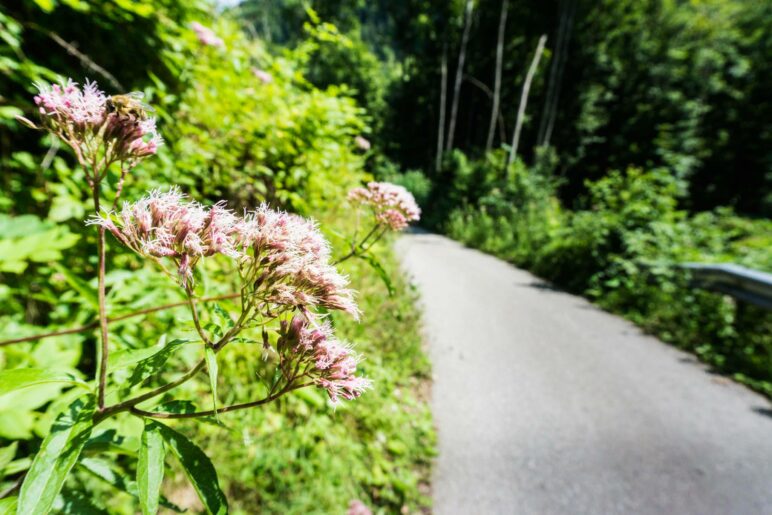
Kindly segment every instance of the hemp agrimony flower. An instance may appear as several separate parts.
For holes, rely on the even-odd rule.
[[[192,22],[190,26],[194,31],[200,43],[204,45],[220,48],[224,48],[224,41],[219,37],[216,34],[213,30],[197,22]]]
[[[367,151],[371,149],[371,144],[369,140],[360,135],[359,135],[355,137],[355,143],[356,147],[364,151]]]
[[[237,226],[237,239],[244,256],[241,261],[241,268],[244,281],[250,292],[267,302],[287,307],[313,308],[320,306],[330,309],[345,311],[357,318],[358,314],[352,291],[347,288],[348,280],[330,264],[330,246],[314,222],[299,216],[271,209],[265,204],[247,215]]]
[[[122,243],[142,256],[172,259],[177,266],[180,282],[185,286],[192,277],[193,270],[200,258],[221,254],[234,258],[241,256],[235,247],[235,241],[237,217],[221,203],[208,207],[188,200],[178,189],[174,188],[167,192],[154,191],[134,203],[124,203],[122,209],[115,213],[103,213],[89,220],[88,224],[99,225],[110,231]]]
[[[235,215],[221,203],[208,207],[188,200],[176,188],[166,192],[155,191],[135,203],[125,203],[119,212],[100,214],[86,223],[102,226],[133,251],[147,257],[172,259],[177,267],[180,283],[187,288],[193,277],[193,270],[201,258],[221,254],[234,259],[239,268],[245,294],[259,302],[262,310],[272,314],[276,308],[283,310],[297,308],[308,309],[320,306],[358,316],[358,311],[346,278],[331,265],[329,244],[313,222],[300,216],[274,210],[265,205],[242,217]]]
[[[273,82],[273,76],[268,72],[258,68],[252,66],[251,71],[254,76],[264,84],[268,84]]]
[[[39,110],[41,128],[54,134],[73,149],[92,180],[98,182],[112,163],[119,162],[124,170],[132,168],[142,159],[156,153],[163,140],[157,132],[155,119],[148,116],[149,108],[139,101],[140,92],[110,97],[100,90],[95,82],[88,82],[81,88],[70,78],[64,83],[51,85],[37,84],[39,92],[33,99]],[[30,127],[39,128],[32,122],[24,118],[18,119]]]
[[[327,322],[317,324],[304,315],[296,314],[289,323],[282,322],[277,348],[281,361],[280,365],[285,373],[289,373],[289,369],[301,371],[314,382],[316,386],[326,390],[333,404],[338,403],[341,399],[352,400],[358,397],[367,389],[371,387],[371,382],[366,378],[355,375],[359,358],[350,346],[343,343],[334,338],[331,327]]]
[[[419,220],[421,212],[412,194],[403,187],[385,182],[369,182],[366,188],[359,187],[352,189],[347,196],[352,202],[369,206],[374,212],[377,223],[396,231],[404,229],[410,222]]]

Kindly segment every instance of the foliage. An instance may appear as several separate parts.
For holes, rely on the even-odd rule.
[[[428,373],[410,297],[388,254],[377,256],[362,242],[335,241],[336,256],[352,250],[358,264],[351,270],[367,290],[364,297],[376,316],[360,327],[335,318],[335,325],[370,354],[362,366],[378,383],[369,407],[333,411],[317,392],[305,392],[265,411],[254,410],[243,420],[222,413],[194,424],[141,423],[135,415],[92,415],[94,400],[81,401],[83,379],[94,375],[99,359],[94,321],[100,309],[100,283],[92,278],[98,269],[95,231],[83,229],[83,222],[93,211],[85,185],[89,179],[68,149],[47,136],[40,137],[11,120],[20,114],[35,118],[30,89],[32,80],[55,80],[57,76],[94,77],[112,84],[112,93],[141,88],[156,111],[166,143],[155,158],[131,170],[124,197],[137,200],[142,191],[172,183],[203,201],[225,198],[238,209],[266,201],[273,206],[322,217],[333,227],[349,220],[351,207],[340,201],[349,189],[367,179],[354,137],[368,131],[364,114],[346,87],[318,88],[303,75],[309,70],[303,48],[276,56],[260,41],[246,37],[227,17],[214,21],[202,4],[171,0],[163,2],[25,2],[1,14],[0,34],[11,46],[2,48],[2,146],[3,186],[0,190],[1,221],[7,228],[0,241],[2,327],[0,339],[23,338],[45,331],[73,331],[0,347],[0,368],[15,390],[0,396],[0,443],[14,441],[2,450],[1,487],[17,487],[29,469],[18,503],[22,510],[76,513],[104,510],[117,513],[154,512],[158,505],[175,510],[175,503],[190,504],[181,477],[186,474],[208,511],[216,513],[226,509],[216,476],[237,509],[288,512],[323,506],[330,511],[342,510],[354,496],[387,508],[419,509],[429,503],[425,490],[434,439],[426,399],[417,393]],[[200,361],[204,347],[186,343],[200,333],[167,276],[111,241],[107,252],[106,309],[117,321],[111,324],[108,405],[163,384]],[[196,377],[179,389],[183,398],[165,395],[150,409],[176,415],[211,409],[214,392],[218,407],[266,395],[257,378],[273,383],[275,359],[263,360],[266,333],[251,327],[209,365],[210,376]],[[212,257],[194,275],[201,296],[229,293],[238,283],[222,258]],[[239,305],[226,300],[200,306],[203,331],[216,337],[227,334]],[[273,442],[262,441],[263,461],[232,442],[254,430],[276,433]],[[203,45],[189,25],[193,20],[211,24],[224,45]],[[109,199],[117,192],[118,174],[112,170],[105,178],[103,193]],[[328,52],[346,55],[345,39],[325,41]],[[116,40],[99,46],[79,38],[90,33],[98,43],[106,33],[116,33]],[[22,378],[6,375],[24,367],[48,373]],[[176,307],[121,319],[147,307],[165,304]],[[308,444],[328,438],[333,447],[308,453]],[[299,455],[301,472],[287,476],[287,466]],[[317,505],[305,494],[313,476]],[[385,303],[384,277],[395,293]],[[165,467],[169,480],[156,498]],[[195,448],[204,442],[212,462]],[[255,499],[254,482],[258,479],[263,493]],[[404,409],[402,418],[393,415],[393,409]],[[93,430],[93,416],[101,423]]]
[[[367,356],[360,365],[373,382],[373,390],[358,400],[333,410],[325,405],[323,397],[311,390],[285,398],[260,410],[237,412],[225,419],[226,429],[209,424],[199,424],[191,428],[204,435],[203,445],[209,455],[215,456],[220,476],[234,513],[343,513],[350,499],[362,499],[367,505],[382,507],[384,513],[401,512],[416,513],[430,504],[429,485],[430,460],[434,452],[434,433],[427,404],[429,364],[422,350],[418,317],[413,307],[415,296],[403,278],[395,277],[395,296],[386,298],[386,288],[361,260],[351,260],[344,265],[359,293],[359,304],[365,316],[359,325],[341,317],[335,320],[336,331],[357,345],[356,350]],[[234,378],[247,378],[254,367],[250,348],[233,349],[234,355],[224,361],[221,375]],[[224,399],[246,396],[255,389],[252,381],[230,381]],[[377,255],[393,278],[398,264],[390,253],[383,251]],[[188,397],[195,400],[207,390],[200,384]]]
[[[727,208],[691,215],[679,208],[679,200],[685,193],[684,183],[663,169],[648,171],[632,168],[587,184],[588,194],[577,210],[565,211],[556,198],[556,183],[537,167],[529,168],[517,163],[504,184],[488,179],[501,174],[495,155],[484,161],[470,162],[458,154],[444,173],[453,173],[454,191],[444,191],[435,205],[445,210],[446,221],[439,212],[440,227],[457,240],[506,258],[567,289],[587,295],[605,308],[622,314],[666,340],[696,353],[701,359],[768,395],[772,394],[772,382],[770,356],[772,314],[715,293],[689,288],[688,273],[677,266],[689,262],[732,262],[760,270],[772,270],[769,250],[772,225],[768,220],[753,220],[736,216]],[[451,197],[450,212],[442,201]],[[458,184],[473,185],[459,192]],[[464,179],[472,173],[476,180]]]

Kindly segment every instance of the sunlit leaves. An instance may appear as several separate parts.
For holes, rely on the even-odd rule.
[[[78,399],[70,405],[66,411],[59,415],[52,426],[50,432],[43,441],[21,488],[18,503],[18,514],[32,513],[39,514],[48,513],[68,474],[78,459],[83,448],[91,434],[95,404],[93,396],[89,395]]]
[[[164,473],[164,459],[165,453],[163,439],[160,429],[160,425],[148,420],[145,424],[140,446],[137,470],[137,482],[140,504],[143,515],[154,514],[158,510],[160,491]]]
[[[150,426],[161,434],[169,451],[178,459],[186,475],[194,487],[208,513],[216,515],[226,514],[228,510],[227,500],[220,487],[216,471],[210,460],[203,451],[183,435],[164,425],[154,421],[148,421],[146,429]]]

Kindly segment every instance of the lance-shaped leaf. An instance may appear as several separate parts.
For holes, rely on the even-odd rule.
[[[216,471],[210,460],[203,451],[183,435],[166,426],[155,421],[149,421],[148,425],[157,426],[169,450],[174,454],[181,464],[186,475],[194,487],[208,513],[215,515],[222,515],[228,513],[227,500],[219,485]]]
[[[218,365],[215,351],[211,346],[207,345],[205,349],[205,355],[212,393],[212,400],[215,419],[219,421],[217,410],[217,385]]]
[[[65,372],[34,368],[22,368],[16,369],[0,371],[0,396],[14,391],[44,384],[57,383],[65,383],[80,386],[86,388],[90,388],[87,384],[71,374]]]
[[[367,262],[379,276],[384,283],[387,288],[389,296],[391,297],[395,294],[395,289],[388,273],[381,264],[375,257],[370,254],[363,254],[359,256],[359,257]]]
[[[155,424],[147,419],[141,439],[138,461],[137,474],[137,483],[139,499],[143,515],[154,514],[158,512],[161,485],[163,480],[165,451],[159,424]]]
[[[78,399],[71,404],[68,409],[57,417],[34,459],[20,491],[17,510],[17,514],[44,514],[48,513],[68,474],[77,461],[83,447],[89,439],[93,425],[94,405],[94,397],[90,395]]]
[[[183,344],[189,343],[188,340],[177,339],[170,342],[164,347],[153,355],[138,362],[131,375],[126,386],[128,388],[138,385],[164,368],[168,359],[172,356],[174,352],[181,348]]]

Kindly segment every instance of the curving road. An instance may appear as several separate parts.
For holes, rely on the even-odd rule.
[[[434,234],[407,234],[397,244],[404,267],[419,288],[425,313],[425,327],[434,366],[433,407],[440,445],[433,486],[436,514],[772,514],[772,407],[764,398],[705,370],[692,357],[643,334],[627,321],[599,310],[581,298],[555,290],[527,272]]]

